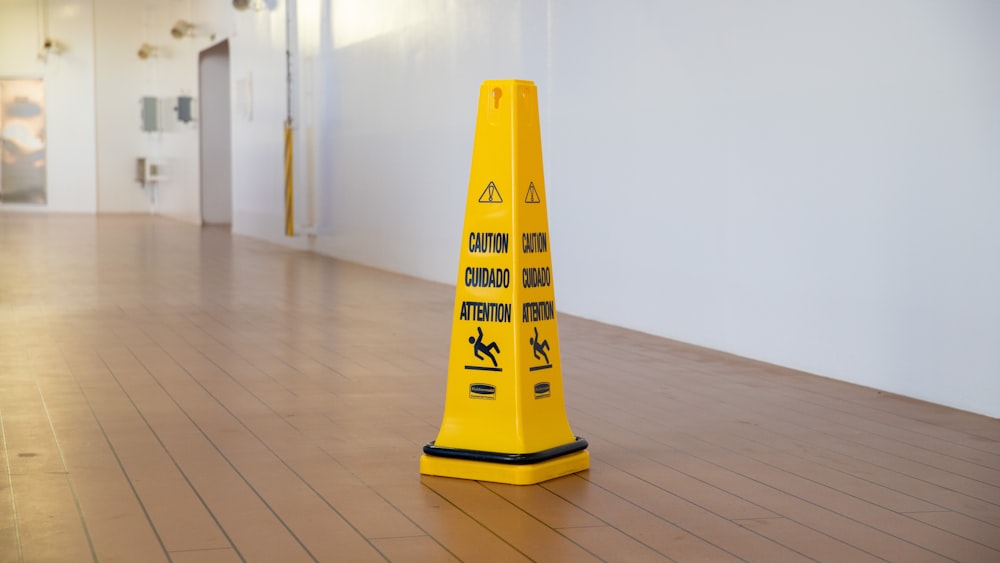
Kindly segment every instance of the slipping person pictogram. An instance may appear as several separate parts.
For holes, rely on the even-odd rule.
[[[500,350],[496,342],[492,342],[488,345],[483,345],[483,332],[481,327],[477,327],[478,337],[469,336],[468,342],[474,346],[474,354],[478,359],[483,360],[484,358],[479,354],[481,353],[485,354],[492,362],[494,367],[498,366],[497,360],[491,351],[492,350],[499,354]]]
[[[534,338],[529,338],[529,342],[533,347],[533,351],[535,359],[542,359],[543,356],[546,365],[550,364],[550,362],[546,350],[551,349],[547,340],[539,341],[539,335],[537,327],[534,327]]]

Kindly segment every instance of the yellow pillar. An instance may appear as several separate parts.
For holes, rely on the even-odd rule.
[[[294,213],[294,187],[293,164],[293,130],[289,121],[285,126],[284,131],[284,145],[285,151],[284,155],[285,189],[285,235],[289,237],[295,236]]]

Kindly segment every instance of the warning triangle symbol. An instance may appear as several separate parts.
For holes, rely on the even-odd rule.
[[[540,203],[540,198],[534,186],[533,182],[530,182],[528,191],[525,199],[525,203],[534,204]]]
[[[481,203],[502,203],[503,201],[500,193],[492,180],[477,201]]]

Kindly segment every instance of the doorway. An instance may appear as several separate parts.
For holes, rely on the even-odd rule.
[[[199,59],[200,136],[200,170],[202,223],[210,225],[232,225],[232,199],[231,140],[230,61],[228,39],[200,52]]]
[[[44,85],[42,79],[0,79],[0,154],[0,204],[16,204],[45,205],[47,200],[46,179],[46,151]]]

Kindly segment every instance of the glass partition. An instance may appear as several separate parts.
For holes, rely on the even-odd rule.
[[[0,203],[46,204],[46,155],[44,89],[42,79],[0,79],[0,138],[2,142],[2,152],[0,160]]]

